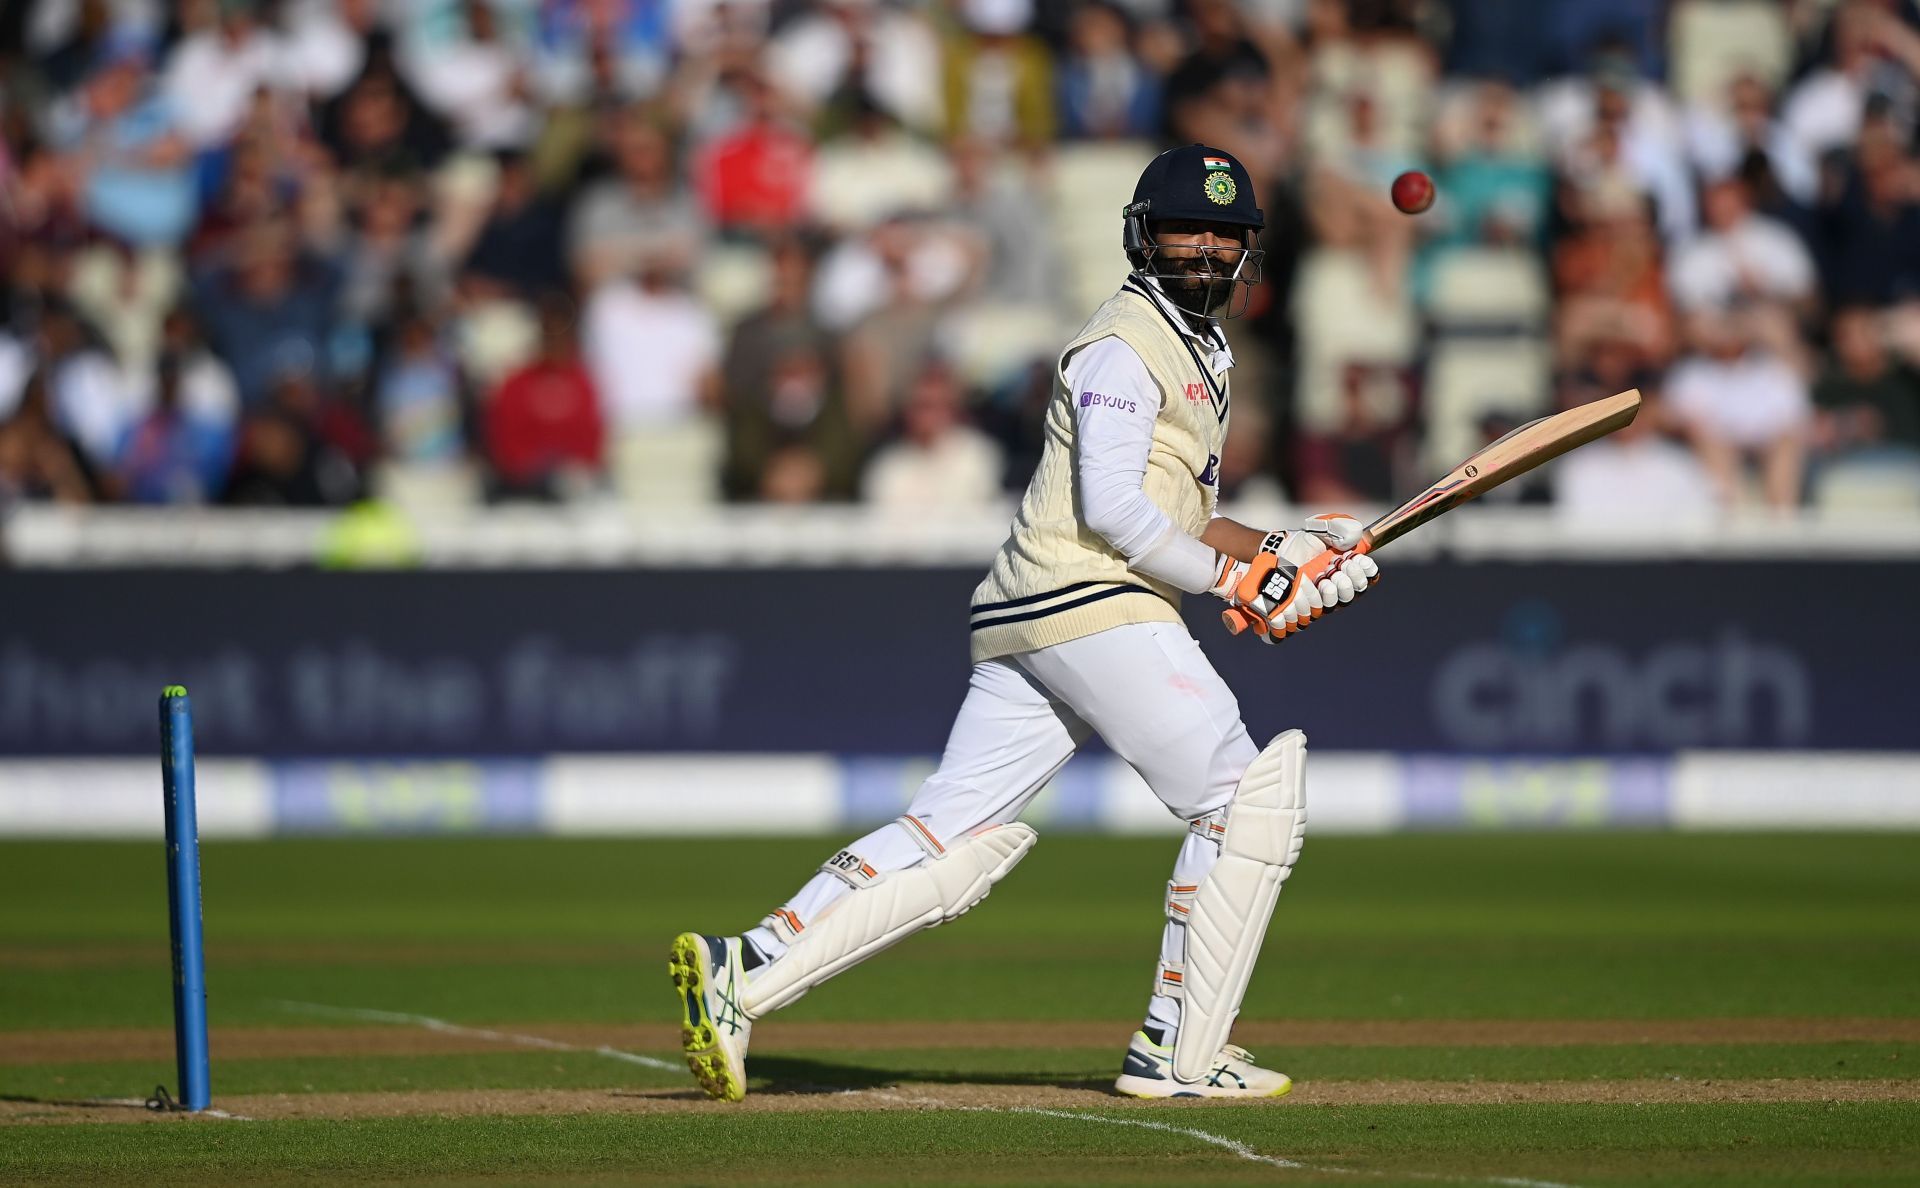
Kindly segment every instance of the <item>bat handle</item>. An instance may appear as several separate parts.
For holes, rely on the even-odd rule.
[[[1256,619],[1252,615],[1237,607],[1230,607],[1222,611],[1222,621],[1228,633],[1237,636],[1254,625]]]

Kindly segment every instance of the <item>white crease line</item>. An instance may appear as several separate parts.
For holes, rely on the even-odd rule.
[[[1027,1114],[1067,1120],[1135,1127],[1180,1135],[1226,1150],[1241,1159],[1283,1169],[1358,1176],[1391,1175],[1428,1181],[1495,1184],[1508,1188],[1575,1188],[1568,1184],[1514,1177],[1454,1176],[1436,1173],[1377,1173],[1331,1166],[1311,1165],[1259,1153],[1247,1144],[1202,1130],[1153,1121],[1117,1118],[1036,1107],[960,1106],[929,1097],[908,1096],[881,1089],[873,1095],[910,1104],[970,1112]],[[484,1039],[553,1051],[587,1052],[660,1070],[678,1071],[682,1065],[605,1046],[585,1048],[542,1037],[464,1026],[430,1016],[282,1000],[277,1003],[282,1009],[303,1013],[416,1026],[438,1033]],[[869,1091],[847,1090],[849,1094]]]
[[[1198,1129],[1145,1120],[1115,1118],[1092,1114],[1028,1106],[963,1106],[928,1097],[910,1096],[882,1090],[876,1095],[907,1103],[960,1111],[1023,1114],[1075,1121],[1135,1127],[1180,1135],[1223,1149],[1244,1160],[1284,1169],[1326,1174],[1404,1178],[1438,1182],[1495,1184],[1508,1188],[1575,1188],[1563,1183],[1515,1177],[1449,1175],[1441,1173],[1401,1172],[1378,1172],[1324,1165],[1314,1165],[1262,1154],[1245,1143]]]
[[[55,1104],[104,1105],[139,1107],[153,1112],[190,1117],[200,1117],[242,1121],[255,1121],[249,1116],[237,1114],[211,1107],[197,1111],[185,1110],[153,1110],[147,1103],[149,1099],[135,1098],[125,1098],[113,1099],[100,1098],[86,1100],[75,1103],[51,1103]]]
[[[684,1065],[606,1046],[584,1047],[542,1037],[466,1026],[430,1016],[388,1011],[281,1000],[276,1004],[283,1009],[301,1013],[414,1026],[438,1033],[486,1040],[552,1051],[589,1053],[657,1070],[680,1071]]]

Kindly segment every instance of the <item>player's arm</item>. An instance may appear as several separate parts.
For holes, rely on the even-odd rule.
[[[1218,580],[1226,560],[1217,549],[1179,529],[1143,491],[1162,395],[1138,353],[1119,339],[1106,338],[1085,346],[1068,363],[1066,373],[1076,424],[1075,463],[1081,519],[1139,573],[1190,593],[1206,593]]]
[[[1352,600],[1374,572],[1370,558],[1336,568],[1324,579],[1276,600],[1276,573],[1294,573],[1302,562],[1332,548],[1351,549],[1363,527],[1350,517],[1316,517],[1304,531],[1262,532],[1225,518],[1215,518],[1198,539],[1179,529],[1145,494],[1143,485],[1161,400],[1159,389],[1136,352],[1118,339],[1105,339],[1084,347],[1066,368],[1076,423],[1076,461],[1082,519],[1138,572],[1190,593],[1209,593],[1250,609],[1256,618],[1255,631],[1264,636],[1269,620],[1277,633],[1308,620],[1324,607]]]
[[[1240,523],[1227,517],[1214,517],[1199,537],[1200,541],[1220,553],[1237,561],[1250,563],[1256,559],[1268,534],[1264,531]]]

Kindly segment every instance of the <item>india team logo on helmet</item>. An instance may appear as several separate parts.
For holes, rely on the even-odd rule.
[[[1209,200],[1218,205],[1229,206],[1237,199],[1237,188],[1231,174],[1226,172],[1209,172],[1204,184],[1205,193]]]

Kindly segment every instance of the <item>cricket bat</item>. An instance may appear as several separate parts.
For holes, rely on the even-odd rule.
[[[1480,450],[1433,485],[1369,525],[1352,554],[1373,552],[1429,521],[1573,449],[1625,427],[1633,421],[1642,401],[1636,388],[1530,422],[1515,429]],[[1302,570],[1295,581],[1317,581],[1350,555],[1327,555]],[[1254,615],[1236,606],[1222,613],[1227,630],[1235,635],[1259,622]]]

